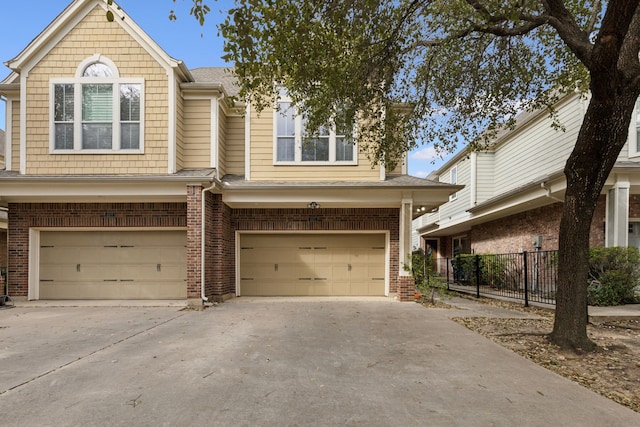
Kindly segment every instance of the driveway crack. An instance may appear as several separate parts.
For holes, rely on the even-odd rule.
[[[8,392],[29,384],[46,376],[61,369],[69,366],[77,362],[85,359],[124,342],[137,336],[150,331],[160,326],[164,325],[185,315],[184,312],[173,317],[130,335],[96,350],[63,364],[50,369],[36,376],[4,390],[0,391],[0,396]]]

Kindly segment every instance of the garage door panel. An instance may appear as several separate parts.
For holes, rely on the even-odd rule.
[[[40,299],[163,299],[186,298],[186,231],[41,231],[40,268]]]
[[[254,264],[250,265],[250,268],[245,269],[242,273],[242,278],[265,279],[276,278],[278,273],[279,272],[275,271],[274,264]]]
[[[268,234],[254,235],[241,235],[241,247],[239,264],[241,280],[240,285],[242,295],[385,295],[385,246],[386,238],[384,234],[341,234],[299,235]],[[260,265],[267,259],[277,265],[277,274],[273,275],[268,269],[261,270]],[[255,279],[265,279],[251,281],[243,280],[251,277]],[[383,279],[379,282],[374,281],[378,276]]]

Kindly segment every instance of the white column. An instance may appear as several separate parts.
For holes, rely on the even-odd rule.
[[[615,183],[614,187],[608,191],[606,207],[606,225],[605,246],[609,247],[614,246],[620,246],[624,247],[628,246],[629,203],[629,194],[630,184],[626,177]]]
[[[410,266],[411,268],[411,242],[412,214],[413,204],[411,198],[402,198],[400,213],[399,248],[399,263],[400,261],[399,272],[399,276],[411,276]],[[409,270],[410,271],[405,270],[405,265]]]

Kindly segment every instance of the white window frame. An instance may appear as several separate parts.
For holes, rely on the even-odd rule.
[[[449,183],[454,185],[457,184],[457,166],[456,164],[449,172]],[[450,195],[449,198],[450,201],[453,201],[457,199],[457,192]]]
[[[50,137],[49,154],[144,154],[144,92],[144,78],[121,78],[116,64],[108,58],[97,54],[82,61],[78,67],[74,78],[53,78],[49,80],[50,91],[49,95]],[[86,84],[111,84],[113,88],[112,137],[112,147],[108,149],[92,149],[82,148],[82,87]],[[73,149],[55,149],[55,86],[69,83],[74,86],[74,145]],[[120,85],[140,85],[140,96],[139,147],[134,149],[121,149],[120,124],[128,122],[120,120]],[[84,77],[84,72],[86,68],[96,63],[101,63],[111,68],[112,76],[108,77]]]
[[[280,114],[279,104],[291,102],[290,98],[285,96],[281,96],[274,105],[273,116],[273,165],[317,166],[338,165],[358,165],[358,151],[354,136],[354,140],[352,145],[353,153],[352,160],[336,160],[336,136],[335,127],[330,128],[329,141],[329,159],[326,161],[302,161],[302,155],[303,133],[303,123],[302,116],[297,113],[294,117],[295,134],[294,137],[294,161],[282,161],[278,160],[278,118]]]
[[[638,146],[640,143],[639,139],[640,127],[640,97],[636,102],[632,119],[630,122],[628,142],[628,157],[640,157],[640,150]]]

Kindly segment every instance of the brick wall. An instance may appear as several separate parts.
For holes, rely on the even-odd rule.
[[[524,250],[528,251],[533,250],[532,241],[535,236],[542,236],[542,250],[556,250],[558,246],[558,236],[560,220],[562,213],[562,202],[553,204],[475,226],[471,230],[468,234],[470,238],[472,253],[512,253]],[[591,246],[604,246],[604,229],[606,201],[605,196],[601,196],[595,211],[591,229],[590,242]],[[640,204],[640,199],[634,197],[633,201],[636,205]],[[450,250],[446,255],[451,256]]]
[[[0,267],[6,267],[8,261],[7,257],[8,253],[7,240],[7,230],[0,230]]]
[[[202,248],[201,243],[202,231],[201,222],[201,216],[202,208],[201,206],[202,186],[187,186],[187,210],[186,214],[187,228],[187,299],[197,299],[201,298],[201,253]]]
[[[413,286],[407,284],[411,281],[404,280],[399,276],[400,266],[398,257],[399,251],[399,209],[393,208],[356,208],[342,209],[336,208],[334,209],[320,209],[312,211],[308,209],[234,209],[231,214],[231,222],[233,231],[317,231],[325,230],[330,231],[375,231],[384,230],[390,232],[390,292],[397,292],[401,298],[409,296],[413,299]]]
[[[235,294],[235,235],[231,223],[232,210],[222,202],[221,195],[207,193],[206,206],[207,210],[206,227],[206,245],[205,288],[206,296],[218,301],[231,294]]]
[[[181,203],[9,203],[8,261],[9,295],[20,297],[27,297],[28,291],[29,229],[33,227],[40,228],[88,227],[95,228],[125,227],[140,228],[186,227],[186,203]]]

